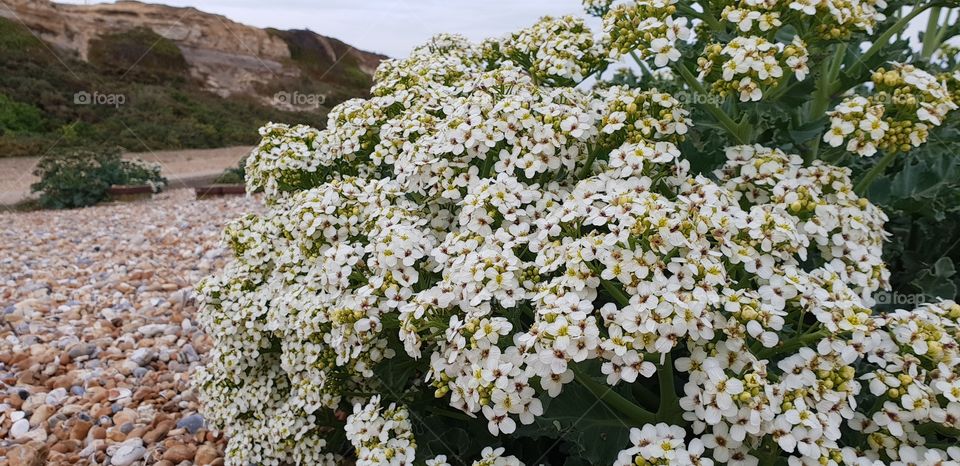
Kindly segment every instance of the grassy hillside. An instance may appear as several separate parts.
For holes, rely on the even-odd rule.
[[[90,44],[89,62],[85,62],[58,51],[55,57],[53,47],[43,43],[20,24],[0,18],[0,157],[41,155],[52,149],[96,145],[117,145],[132,151],[190,148],[207,148],[252,144],[257,140],[257,128],[267,121],[295,122],[321,126],[325,123],[326,108],[316,112],[298,113],[281,111],[264,104],[262,98],[236,96],[223,98],[205,91],[191,78],[186,61],[175,44],[147,29],[139,29],[100,37]],[[298,83],[277,83],[277,87],[295,85],[304,92],[324,92],[328,97],[326,105],[331,106],[345,99],[364,94],[370,85],[369,78],[346,59],[323,77],[302,54],[293,61],[307,63],[303,78]],[[87,92],[100,103],[84,104],[75,102],[77,92]]]

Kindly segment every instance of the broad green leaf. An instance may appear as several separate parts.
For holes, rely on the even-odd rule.
[[[572,383],[565,386],[563,391],[557,398],[545,400],[545,413],[531,425],[518,428],[517,434],[532,437],[544,436],[561,439],[570,444],[571,459],[576,459],[589,464],[612,464],[621,450],[630,446],[629,435],[631,427],[640,427],[632,425],[626,416],[616,412],[577,383]],[[623,390],[616,390],[627,398],[631,396]]]

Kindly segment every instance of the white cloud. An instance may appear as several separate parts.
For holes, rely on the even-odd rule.
[[[320,34],[336,38],[359,48],[398,57],[406,56],[411,49],[438,33],[445,32],[459,33],[477,41],[487,37],[500,36],[531,24],[543,15],[583,14],[580,0],[325,0],[319,1],[297,0],[203,0],[165,0],[160,2],[175,6],[193,6],[204,11],[221,14],[235,21],[260,27],[273,27],[283,29],[309,29]],[[104,3],[101,1],[66,0],[61,3]]]

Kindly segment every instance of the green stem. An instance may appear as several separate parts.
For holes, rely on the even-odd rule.
[[[789,90],[793,88],[799,81],[792,80],[796,73],[791,69],[788,69],[776,87],[765,94],[764,98],[771,101],[775,101],[778,99]]]
[[[822,117],[827,110],[837,86],[837,81],[847,48],[847,44],[841,43],[836,45],[836,48],[830,60],[823,64],[824,68],[816,85],[816,92],[809,111],[808,121],[815,121]]]
[[[631,57],[640,68],[642,73],[648,75],[652,78],[653,74],[646,63],[637,55],[636,51],[630,51],[629,54]]]
[[[615,284],[608,280],[601,279],[601,284],[604,288],[621,306],[625,306],[629,305],[629,299],[625,293]]]
[[[680,407],[679,400],[674,383],[674,367],[672,359],[672,355],[668,353],[664,362],[658,370],[658,378],[660,394],[660,405],[657,414],[658,419],[673,425],[683,425],[685,422],[682,416],[683,411]]]
[[[710,6],[710,1],[705,1],[700,4],[704,11],[703,16],[707,18],[712,18],[716,21],[718,25],[720,24],[718,20],[716,20],[717,15],[713,12]],[[726,29],[721,25],[718,31],[722,32]]]
[[[746,144],[750,142],[748,137],[745,136],[743,128],[721,109],[715,105],[708,103],[704,103],[703,106],[739,143]],[[707,94],[706,90],[693,74],[683,65],[679,64],[676,68],[687,85],[697,93],[706,96]]]
[[[600,150],[595,149],[590,152],[586,161],[584,165],[577,174],[577,179],[581,180],[587,177],[590,173],[590,171],[599,151]]]
[[[936,52],[945,41],[945,37],[951,30],[953,24],[957,21],[954,19],[954,23],[951,22],[951,18],[953,11],[947,8],[947,13],[945,17],[943,26],[939,28],[936,37],[935,43],[936,45],[931,55]]]
[[[811,145],[811,149],[803,154],[803,158],[806,165],[810,164],[819,157],[819,151],[822,137],[818,137],[812,141]]]
[[[887,46],[891,37],[907,27],[910,21],[927,9],[940,6],[940,2],[935,2],[924,5],[915,7],[910,13],[898,20],[895,24],[885,31],[860,58],[860,63],[864,64],[868,61],[883,48]]]
[[[480,173],[479,178],[484,179],[482,178],[487,178],[492,167],[494,158],[498,155],[495,150],[491,150],[488,154],[481,169]]]
[[[865,196],[875,179],[885,171],[891,163],[895,160],[897,153],[896,151],[890,151],[882,157],[883,158],[866,173],[863,178],[858,181],[854,188],[855,193],[861,196]]]
[[[595,381],[588,375],[575,366],[571,365],[576,381],[582,385],[596,397],[626,416],[632,421],[638,425],[643,425],[657,422],[657,416],[654,414],[634,404],[617,393],[611,387],[603,385]]]
[[[923,38],[923,42],[921,52],[921,56],[925,59],[929,59],[936,50],[939,44],[937,40],[939,29],[939,19],[941,11],[941,7],[934,7],[931,11],[929,16],[927,26]]]
[[[810,111],[807,117],[807,121],[816,121],[823,117],[829,107],[838,86],[838,82],[837,77],[840,76],[840,67],[843,66],[843,60],[847,52],[847,44],[841,43],[834,49],[832,57],[823,63],[823,72],[820,73],[820,77],[817,81],[816,90],[813,95],[813,100],[810,104]],[[819,138],[813,142],[812,152],[804,155],[804,160],[809,163],[816,159],[820,148],[820,141]]]

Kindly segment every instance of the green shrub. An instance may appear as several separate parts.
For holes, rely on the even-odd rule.
[[[0,92],[0,134],[13,133],[33,132],[42,129],[43,123],[43,117],[40,111],[36,107],[13,100]]]
[[[220,184],[244,184],[246,176],[246,166],[247,158],[245,157],[239,161],[236,167],[232,167],[225,170],[219,177],[215,179],[215,183]]]
[[[82,149],[44,156],[33,173],[41,179],[31,186],[32,191],[41,193],[39,200],[41,207],[55,209],[84,207],[94,205],[106,199],[110,187],[114,185],[151,185],[156,192],[166,185],[166,179],[161,176],[160,167],[137,160],[123,160],[119,148],[90,150]]]

